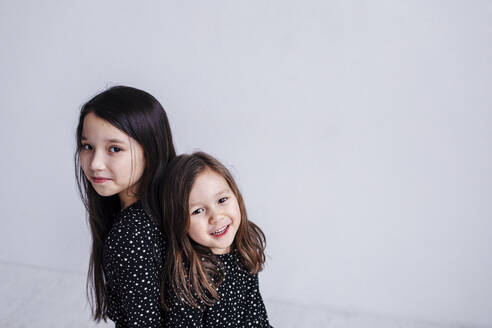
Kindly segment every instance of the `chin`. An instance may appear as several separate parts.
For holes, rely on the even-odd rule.
[[[112,196],[116,194],[118,192],[113,192],[109,190],[105,190],[101,188],[97,188],[93,186],[93,188],[99,196],[106,197]]]

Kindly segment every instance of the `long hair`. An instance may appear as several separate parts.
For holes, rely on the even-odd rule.
[[[100,118],[105,120],[137,141],[143,147],[145,159],[145,166],[144,171],[139,181],[139,188],[136,192],[136,196],[141,202],[144,209],[160,226],[162,210],[160,195],[165,171],[169,162],[176,156],[169,123],[165,112],[161,104],[151,95],[141,90],[125,86],[115,86],[95,96],[82,106],[80,113],[76,134],[77,149],[75,153],[75,173],[79,192],[88,214],[88,221],[92,237],[92,246],[86,285],[87,293],[93,317],[97,321],[107,318],[107,310],[108,302],[106,292],[102,259],[103,253],[104,241],[112,226],[114,217],[121,209],[118,195],[106,197],[100,196],[94,189],[84,174],[80,164],[80,151],[82,147],[81,139],[84,119],[88,113],[93,113]]]
[[[162,203],[164,204],[163,226],[169,241],[164,267],[162,272],[161,299],[162,305],[167,309],[166,298],[166,292],[171,288],[180,299],[184,299],[187,303],[200,309],[200,304],[211,305],[219,298],[216,289],[224,279],[223,269],[209,249],[193,241],[188,235],[187,230],[189,226],[189,196],[194,182],[199,174],[208,168],[222,176],[226,181],[237,199],[241,215],[240,223],[232,247],[239,255],[241,263],[246,270],[253,274],[262,270],[265,260],[265,237],[260,228],[248,219],[246,210],[242,196],[229,170],[215,158],[203,152],[197,152],[190,155],[181,155],[175,158],[166,171]]]

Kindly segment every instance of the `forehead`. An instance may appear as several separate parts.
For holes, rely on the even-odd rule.
[[[192,186],[190,194],[190,202],[193,200],[197,200],[203,198],[209,198],[215,196],[218,192],[225,191],[230,191],[230,188],[227,182],[223,176],[212,170],[207,168],[197,176]]]
[[[83,122],[82,134],[82,138],[93,140],[98,139],[96,140],[102,139],[106,140],[113,139],[117,139],[123,142],[128,142],[130,138],[127,134],[117,128],[107,121],[99,117],[95,114],[91,112],[86,115]]]

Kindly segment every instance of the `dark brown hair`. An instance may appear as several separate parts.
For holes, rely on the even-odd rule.
[[[161,294],[162,305],[167,309],[166,296],[168,289],[172,289],[180,299],[195,307],[200,308],[200,305],[212,305],[219,297],[216,289],[224,279],[222,268],[209,248],[198,244],[189,237],[187,232],[189,224],[189,196],[194,182],[199,174],[208,168],[222,176],[226,181],[237,199],[241,215],[241,220],[232,247],[238,254],[245,269],[253,274],[262,270],[265,260],[265,236],[259,227],[252,222],[248,220],[246,210],[242,196],[229,170],[215,158],[203,152],[197,152],[190,155],[185,154],[176,157],[170,164],[166,173],[162,203],[164,207],[163,226],[169,240],[163,272]]]
[[[83,123],[87,114],[92,113],[105,120],[137,141],[143,148],[146,162],[144,171],[139,181],[139,188],[136,192],[137,199],[139,199],[146,213],[155,219],[158,224],[162,221],[160,217],[162,212],[161,201],[162,182],[167,165],[175,156],[175,151],[171,132],[167,116],[161,104],[151,95],[141,90],[125,86],[115,86],[95,96],[82,106],[80,113],[76,134],[77,149],[75,155],[75,173],[79,191],[83,202],[88,212],[88,220],[92,237],[92,245],[86,286],[93,317],[96,321],[107,318],[107,309],[108,303],[102,262],[104,242],[112,226],[114,217],[121,209],[118,195],[103,197],[96,192],[84,174],[80,164],[80,155]]]

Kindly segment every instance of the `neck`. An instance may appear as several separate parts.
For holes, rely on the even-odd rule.
[[[138,198],[134,196],[124,195],[119,195],[121,208],[122,209],[126,208],[135,203],[138,199]]]

